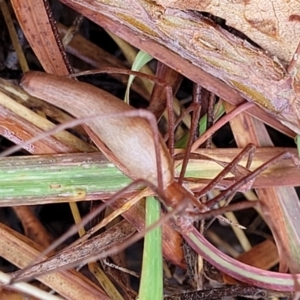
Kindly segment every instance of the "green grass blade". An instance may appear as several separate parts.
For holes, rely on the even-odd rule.
[[[85,200],[108,199],[116,192],[129,184],[132,180],[127,177],[112,164],[106,160],[102,154],[98,153],[76,153],[72,154],[19,156],[0,158],[0,206],[28,205],[35,204],[43,204],[51,202],[64,202]],[[222,170],[221,166],[212,161],[200,160],[194,160],[190,159],[187,168],[186,176],[190,177],[206,179],[212,179]],[[266,172],[266,176],[272,178],[271,174],[276,174],[276,172],[284,172],[287,178],[292,181],[295,186],[299,185],[299,172],[292,162],[287,162],[271,167],[270,171]],[[298,155],[296,149],[292,148],[270,148],[268,149],[260,148],[256,150],[256,155],[251,168],[256,168],[267,160],[270,156],[278,154],[282,151],[288,151],[294,155]],[[238,154],[239,149],[227,149],[223,150],[217,149],[215,150],[205,151],[206,155],[224,161],[229,161]],[[265,183],[278,186],[283,183],[275,176],[274,179],[270,179]],[[180,172],[181,165],[179,165],[176,172]]]
[[[153,57],[146,53],[142,51],[139,51],[133,63],[131,70],[136,71],[138,71],[150,61],[154,58]],[[134,75],[130,75],[127,84],[125,96],[125,100],[124,98],[125,103],[129,104],[129,103],[130,95],[129,97],[130,92],[130,88],[133,81],[135,77]]]
[[[158,300],[163,299],[163,277],[162,244],[161,227],[157,227],[146,234],[144,241],[144,247],[141,280],[139,294],[139,300],[151,300],[153,299]],[[153,197],[148,197],[146,200],[146,225],[147,227],[159,220],[160,216],[160,203]]]
[[[121,172],[112,164],[106,160],[102,154],[94,153],[90,154],[84,153],[79,154],[51,155],[12,157],[0,158],[0,206],[11,205],[25,205],[38,203],[76,201],[97,199],[101,198],[105,199],[110,198],[113,193],[126,186],[132,181]]]

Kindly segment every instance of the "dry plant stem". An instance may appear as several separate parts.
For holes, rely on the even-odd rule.
[[[84,18],[82,15],[78,15],[73,22],[72,26],[70,26],[63,38],[62,40],[62,44],[65,50],[66,46],[67,47],[74,37],[78,32],[83,22]],[[57,30],[58,32],[58,27]]]
[[[19,145],[12,146],[12,147],[8,149],[3,151],[0,153],[0,157],[5,157],[10,155],[24,148],[24,149],[34,143],[45,137],[52,135],[60,131],[80,125],[85,122],[89,121],[90,120],[98,119],[101,117],[98,115],[92,115],[88,117],[83,117],[79,119],[74,119],[63,124],[58,125],[52,129],[49,130],[38,135],[33,137]],[[123,113],[115,113],[117,114],[113,114],[110,116],[101,116],[102,119],[114,117],[118,117],[123,115]],[[144,110],[140,109],[135,111],[140,111],[142,116],[143,114],[144,113],[150,113]]]
[[[27,108],[31,108],[33,110],[42,111],[46,115],[56,120],[61,123],[66,121],[72,119],[69,115],[63,112],[59,109],[52,105],[33,97],[28,97],[27,93],[24,93],[24,90],[20,88],[8,81],[0,78],[0,90],[8,97],[12,99],[16,102],[23,105]],[[93,147],[89,145],[90,151],[86,145],[84,152],[91,152]],[[84,143],[82,140],[78,139],[76,145]],[[83,134],[83,130],[76,128],[76,130]]]
[[[168,119],[169,117],[168,124],[168,132],[169,136],[168,145],[171,158],[174,154],[174,148],[175,134],[175,130],[173,126],[174,122],[173,102],[173,94],[172,90],[170,86],[165,86],[166,96],[166,107],[168,114]]]
[[[67,239],[77,233],[79,228],[83,227],[85,225],[91,220],[99,215],[103,210],[117,199],[123,195],[126,191],[131,189],[134,185],[135,186],[145,182],[140,180],[137,180],[126,187],[117,192],[113,197],[104,204],[101,205],[96,209],[91,212],[86,216],[82,218],[81,222],[70,227],[66,233],[65,233],[51,244],[47,249],[40,253],[40,255],[35,257],[34,261],[32,261],[30,266],[28,268],[29,268],[33,265],[38,263],[38,262],[43,260],[45,256],[52,252],[54,250],[59,246]],[[17,277],[13,281],[17,281],[19,277],[23,277],[23,272],[27,272],[27,268],[22,270],[19,271]],[[92,234],[93,234],[92,230],[88,231]],[[75,265],[78,263],[77,261]],[[107,256],[102,256],[105,257]]]
[[[203,114],[204,116],[205,112],[203,109],[203,91],[204,89],[199,84],[195,83],[193,85],[193,98],[195,99],[192,101],[196,103],[196,105],[201,105],[202,114]],[[199,117],[197,121],[197,126],[195,130],[195,132],[193,132],[193,141],[195,141],[199,136],[199,130],[200,118],[200,114]]]
[[[218,170],[219,172],[214,173],[214,176],[210,176],[211,179],[198,178],[190,177],[186,177],[185,180],[187,182],[200,183],[211,183],[211,180],[214,180],[223,170],[225,168],[241,153],[239,152],[235,152],[235,156],[231,156],[231,160],[227,162],[221,161],[218,159],[214,159],[206,155],[200,154],[208,151],[197,150],[197,153],[194,152],[190,154],[189,158],[193,160],[192,162],[197,161],[198,163],[203,160],[204,160],[207,165],[207,169],[203,172],[206,173],[213,168],[213,165],[208,163],[213,162],[221,167]],[[230,171],[236,178],[240,178],[250,173],[248,169],[240,165],[235,165]],[[224,189],[234,182],[237,181],[232,178],[226,178],[218,183],[217,181],[215,187],[213,188]],[[249,183],[244,187],[243,187],[238,191],[244,191],[253,185]],[[176,155],[176,159],[181,161],[181,157],[184,157],[184,154],[180,153]],[[202,189],[201,191],[196,187],[192,189],[198,193],[200,193],[203,197]],[[220,149],[215,148],[214,151],[219,152]],[[282,151],[278,151],[276,154],[284,152]],[[260,166],[256,163],[256,167]],[[204,176],[206,175],[201,175]],[[198,194],[197,197],[198,199]]]
[[[266,271],[246,265],[230,258],[216,248],[212,251],[211,244],[200,234],[199,234],[195,228],[190,227],[191,231],[183,236],[192,247],[196,251],[203,256],[203,258],[212,264],[218,269],[232,277],[237,278],[241,281],[247,282],[249,284],[272,290],[281,291],[295,291],[295,281],[300,281],[300,274],[289,274]]]
[[[18,39],[18,35],[15,29],[11,15],[10,11],[7,5],[6,0],[2,0],[1,2],[0,0],[0,9],[1,7],[3,17],[8,28],[9,33],[10,35],[13,46],[16,52],[18,57],[19,63],[23,72],[25,72],[29,71],[29,68],[22,48],[20,44]]]
[[[208,105],[207,114],[207,128],[211,128],[213,126],[214,120],[214,108],[216,100],[216,96],[212,93],[209,93]],[[206,144],[206,148],[212,148],[212,135],[211,137],[207,139]],[[222,101],[221,99],[220,101]]]
[[[273,186],[299,186],[299,180],[296,179],[300,177],[299,170],[295,165],[292,160],[286,159],[278,164],[271,166],[254,181],[253,187],[258,188]],[[201,182],[206,184],[210,179],[207,178],[213,178],[229,163],[238,155],[237,149],[233,152],[229,149],[198,149],[196,153],[191,153],[189,166],[190,168],[196,163],[198,163],[204,160],[206,165],[207,165],[206,172],[207,173],[214,169],[214,163],[223,167],[217,168],[218,172],[214,172],[212,176],[207,177],[203,174],[202,176],[208,179],[186,178],[186,182]],[[297,152],[295,148],[277,148],[267,147],[265,148],[258,148],[255,152],[255,157],[251,169],[257,168],[263,163],[270,159],[269,158],[284,152],[289,152],[293,157],[297,157]],[[229,182],[231,185],[232,181],[230,179],[223,182],[218,188],[223,189],[228,187]],[[179,154],[176,154],[175,159],[181,160],[183,157],[182,149],[178,149]],[[239,173],[233,175],[238,176],[242,174],[246,175],[245,169],[238,168]],[[197,164],[197,168],[195,165],[195,171],[194,175],[188,175],[190,176],[197,177],[197,169],[202,167]],[[290,172],[289,168],[284,167],[282,168],[283,165],[289,166],[294,172]],[[264,152],[264,159],[259,158]],[[199,191],[199,188],[195,188],[194,191]],[[282,174],[287,175],[282,179]],[[230,158],[226,156],[230,154]],[[243,165],[247,162],[243,161]]]
[[[14,211],[18,217],[21,222],[26,236],[40,245],[44,249],[46,249],[54,240],[54,239],[45,228],[34,212],[33,212],[31,207],[29,206],[15,206],[17,207],[13,207]]]
[[[197,93],[193,92],[193,99],[194,111],[192,117],[191,125],[190,129],[189,134],[187,145],[185,150],[185,154],[178,182],[180,184],[182,184],[184,176],[187,167],[190,151],[191,153],[192,144],[194,140],[194,136],[195,132],[198,127],[198,125],[201,109],[201,105],[200,101],[199,96],[201,97],[199,92]],[[202,89],[197,84],[198,90],[198,91]]]
[[[282,61],[283,65],[287,64],[291,59],[297,46],[300,33],[299,18],[300,5],[297,0],[286,1],[276,0],[273,2],[263,2],[256,0],[249,2],[233,2],[230,0],[225,0],[221,2],[208,2],[193,0],[155,0],[156,3],[166,8],[175,8],[185,10],[203,12],[207,13],[219,18],[226,20],[226,25],[239,31],[268,52],[270,56],[275,56]]]
[[[135,204],[140,200],[145,197],[149,195],[149,193],[148,189],[143,189],[143,190],[128,201],[126,202],[126,207],[124,207],[125,205],[124,205],[119,209],[114,210],[109,216],[105,218],[99,223],[87,231],[84,236],[81,237],[72,244],[72,245],[77,244],[86,240],[91,236],[97,232],[102,228],[107,225],[118,216],[125,212],[125,211],[129,209],[127,208]],[[100,209],[103,210],[104,208]],[[107,206],[107,201],[106,204]]]

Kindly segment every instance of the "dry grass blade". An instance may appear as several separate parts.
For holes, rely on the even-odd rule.
[[[40,281],[44,283],[56,291],[64,297],[74,299],[108,299],[100,289],[88,280],[81,274],[73,270],[71,271],[65,271],[47,275],[41,277]],[[0,255],[9,261],[22,268],[29,264],[34,259],[39,255],[41,248],[31,240],[25,237],[2,224],[0,224],[1,235],[2,239],[0,245]]]
[[[293,250],[299,247],[299,239],[297,230],[292,230],[298,228],[298,221],[294,222],[294,213],[300,210],[298,197],[293,187],[268,187],[270,188],[260,189],[256,191],[262,205],[263,215],[271,229],[275,238],[279,253],[281,270],[291,269],[295,273],[299,273],[299,267],[296,262],[298,258],[297,252]],[[243,146],[249,142],[250,140],[255,142],[257,146],[272,146],[271,140],[263,124],[257,122],[242,113],[234,120],[231,123],[236,141],[239,146]],[[285,201],[284,199],[289,199],[289,201]],[[244,133],[247,129],[247,134]]]
[[[6,112],[7,118],[13,119],[13,115],[23,124],[24,130],[24,135],[27,130],[30,134],[30,130],[33,131],[32,136],[35,136],[41,130],[48,130],[54,127],[56,125],[51,122],[30,109],[21,104],[31,101],[31,103],[35,101],[32,97],[28,96],[22,89],[15,85],[14,85],[7,81],[0,78],[0,105],[2,106],[3,114]],[[60,145],[60,149],[56,149],[58,153],[69,152],[80,152],[78,151],[91,152],[96,150],[96,149],[70,133],[65,131],[66,132],[60,132],[54,135],[54,138],[50,137],[45,139],[50,139],[49,146],[55,144]],[[21,134],[23,131],[11,129],[11,131],[17,134]],[[36,152],[36,154],[41,153],[39,154],[51,153],[51,151],[44,151],[42,152]],[[29,139],[21,136],[19,138],[20,141]],[[46,112],[51,111],[51,108],[45,106]],[[32,105],[40,107],[40,103],[39,102]],[[66,121],[62,116],[59,120]],[[9,132],[10,130],[7,127],[7,132]]]
[[[227,148],[225,149],[199,149],[195,151],[196,156],[191,155],[189,161],[187,177],[194,177],[197,179],[187,178],[187,182],[198,182],[203,184],[208,182],[211,179],[215,177],[218,172],[221,172],[222,168],[228,163],[238,154],[239,149]],[[253,186],[255,188],[259,188],[273,186],[299,186],[299,170],[295,165],[292,160],[286,159],[279,162],[278,164],[271,166],[255,179]],[[253,170],[267,161],[270,157],[274,157],[283,152],[288,152],[295,157],[297,156],[297,152],[296,148],[266,147],[256,149],[252,164],[249,170]],[[240,165],[245,166],[246,165],[246,161],[242,160]],[[177,153],[183,152],[179,148],[176,152]],[[200,155],[200,159],[197,159],[197,154]],[[282,178],[282,174],[286,174],[284,178]],[[224,181],[224,187],[228,186]],[[195,191],[199,188],[195,187]],[[202,173],[202,169],[205,171]]]
[[[1,285],[6,285],[6,288],[5,286],[1,286],[1,299],[13,299],[15,300],[20,299],[24,299],[25,296],[27,300],[62,300],[62,298],[55,295],[52,295],[32,285],[26,283],[22,283],[10,284],[11,278],[10,276],[2,272],[0,272],[0,281]]]
[[[44,68],[47,72],[59,75],[68,75],[71,69],[70,66],[67,62],[66,57],[63,50],[62,45],[57,43],[57,39],[54,31],[56,27],[52,20],[48,21],[48,17],[47,8],[49,11],[49,3],[46,1],[33,0],[23,1],[13,0],[11,2],[20,25],[23,28],[24,32],[28,32],[27,38],[34,49],[35,52],[39,59],[43,64]],[[56,60],[53,60],[54,56]]]
[[[19,42],[17,33],[15,28],[13,22],[6,0],[4,0],[0,2],[0,6],[4,19],[5,17],[5,22],[8,28],[12,41],[12,43],[18,57],[19,63],[23,72],[25,72],[29,71],[29,69],[23,50]]]
[[[111,247],[129,238],[136,230],[131,224],[124,220],[123,220],[103,233],[89,240],[66,248],[42,262],[27,268],[25,272],[23,270],[15,272],[12,275],[18,282],[30,279],[33,277],[39,277],[46,274],[63,269],[71,268],[87,262],[91,256],[97,256],[98,254],[107,250]]]

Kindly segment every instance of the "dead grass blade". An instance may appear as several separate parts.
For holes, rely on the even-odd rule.
[[[49,20],[47,10],[49,6],[48,2],[36,0],[32,1],[30,0],[26,1],[13,0],[11,2],[20,25],[24,32],[28,32],[27,38],[31,45],[40,62],[42,62],[45,71],[57,75],[66,75],[70,73],[71,68],[66,58],[62,45],[58,43],[55,34],[58,35],[54,22],[54,20]]]
[[[299,249],[300,245],[299,237],[293,229],[298,227],[298,221],[295,222],[294,214],[290,216],[291,212],[296,212],[300,210],[298,197],[293,187],[268,187],[270,188],[257,189],[256,192],[260,201],[263,212],[263,218],[265,219],[273,233],[278,249],[280,260],[280,271],[286,271],[289,267],[292,272],[299,273],[299,267],[297,263],[297,254],[291,249]],[[251,140],[253,142],[258,146],[272,146],[271,140],[263,124],[255,121],[244,114],[241,114],[235,119],[231,121],[231,125],[237,144],[242,147]],[[288,209],[288,207],[292,207],[292,209]]]
[[[104,299],[108,300],[107,296],[94,284],[86,279],[83,275],[76,271],[72,270],[68,271],[57,272],[40,277],[39,280],[57,292],[64,297],[71,299]],[[32,262],[39,254],[42,248],[32,241],[2,224],[0,224],[1,239],[0,248],[0,255],[20,268],[23,268]]]

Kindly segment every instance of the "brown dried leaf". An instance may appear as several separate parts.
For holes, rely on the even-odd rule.
[[[65,75],[69,74],[70,69],[68,66],[66,58],[62,50],[62,46],[58,44],[58,41],[55,37],[56,32],[54,32],[55,26],[54,28],[49,20],[46,8],[48,2],[36,0],[32,1],[33,0],[13,0],[11,2],[21,27],[26,34],[26,37],[46,72],[58,75]]]

